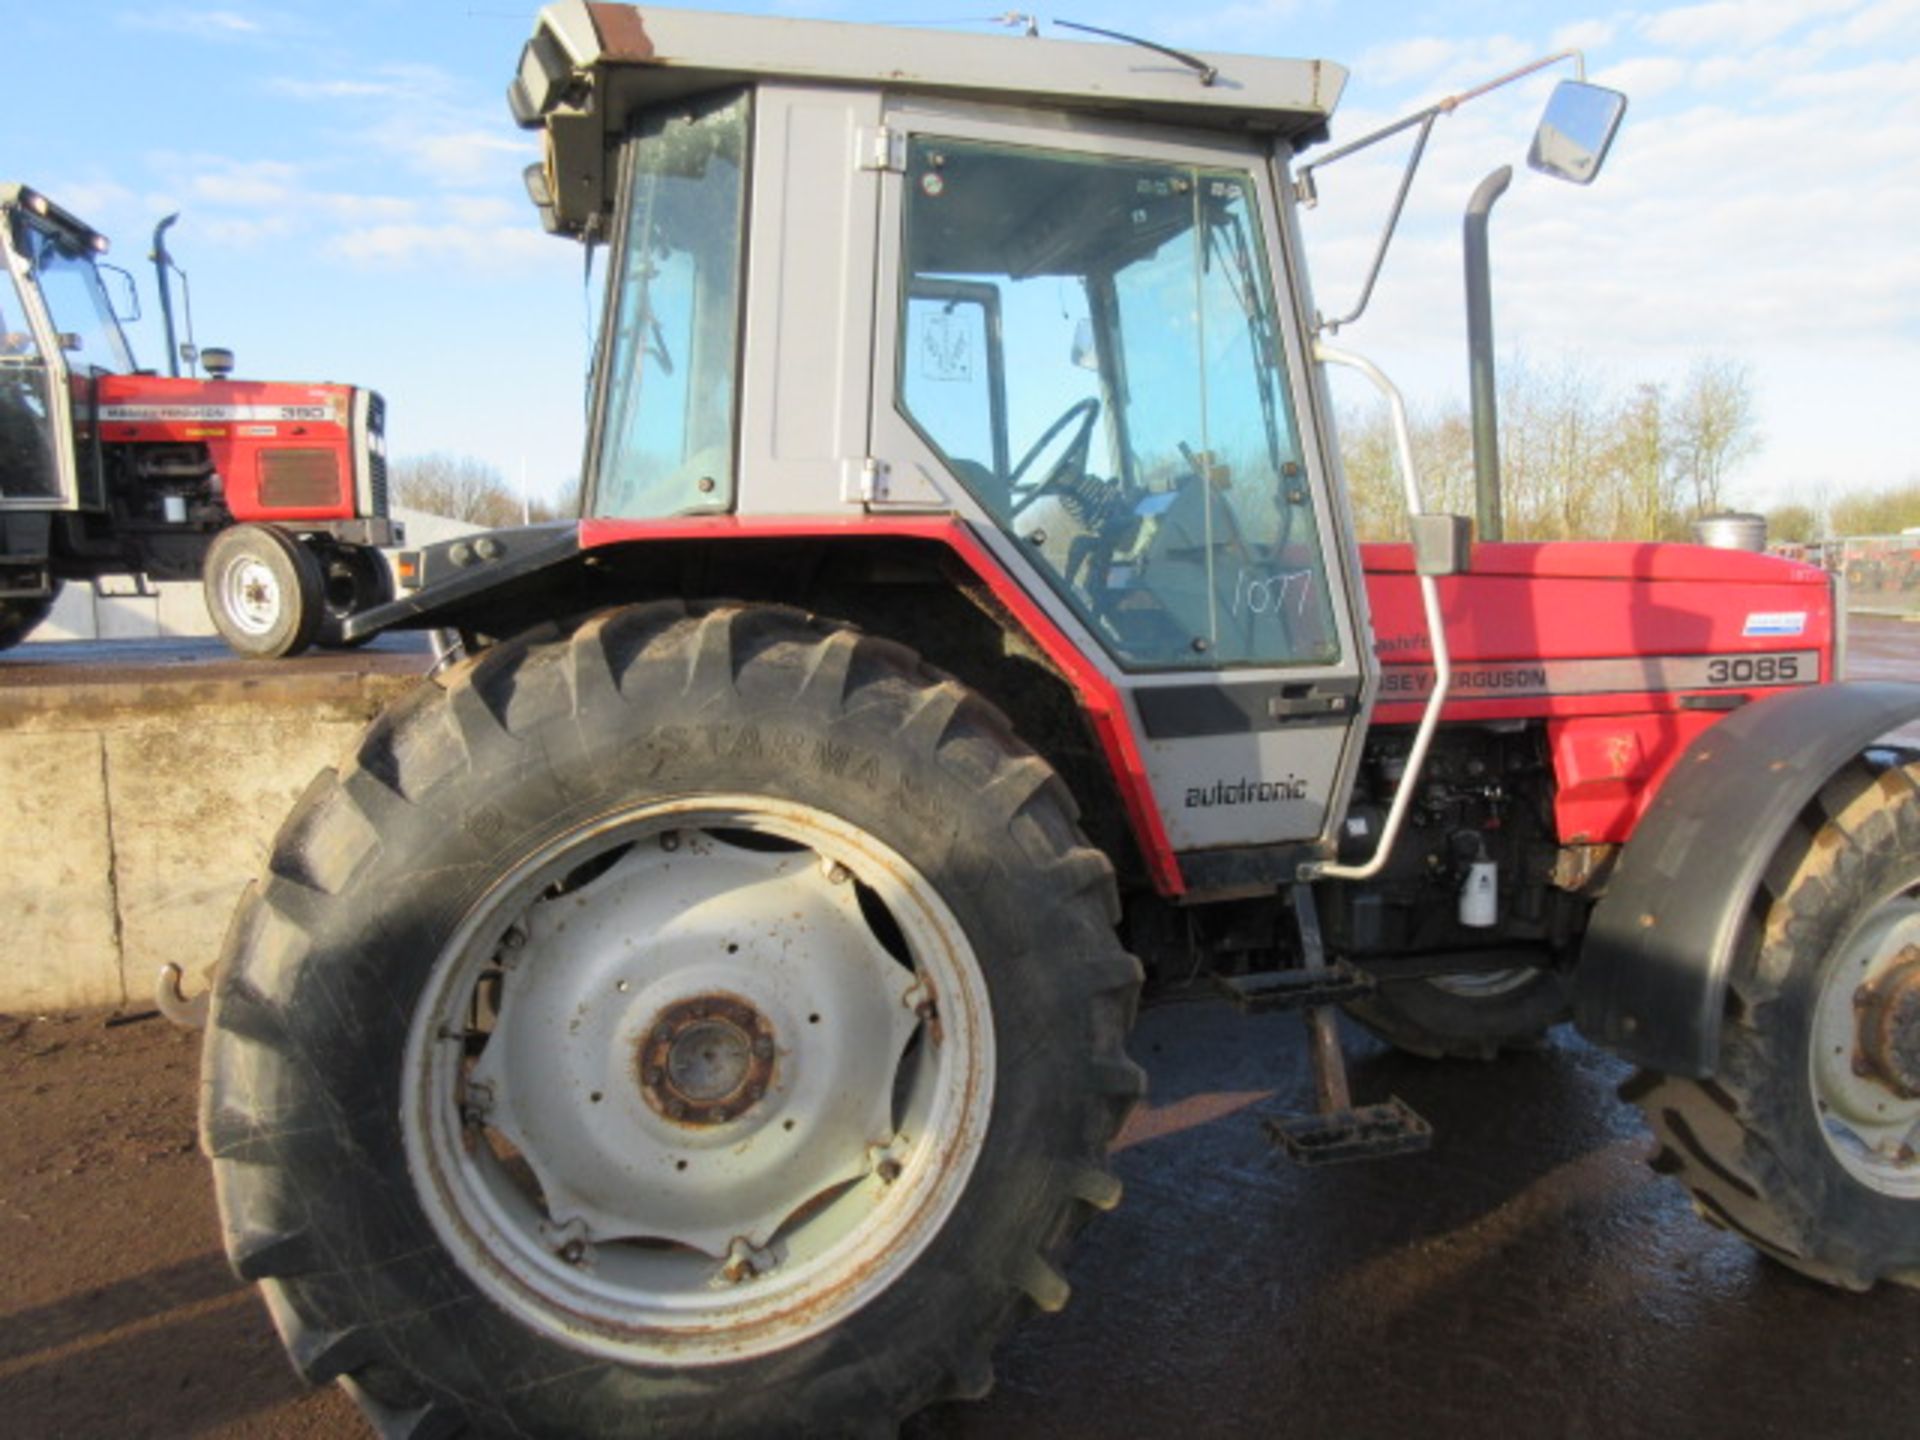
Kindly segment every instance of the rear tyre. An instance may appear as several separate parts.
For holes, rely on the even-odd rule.
[[[357,648],[375,638],[366,634],[350,640],[341,638],[341,626],[348,618],[391,600],[393,593],[391,574],[378,551],[359,545],[329,546],[319,553],[323,596],[323,606],[316,642],[326,648]]]
[[[346,771],[317,779],[281,833],[266,879],[243,900],[223,957],[207,1034],[202,1122],[231,1261],[262,1290],[295,1365],[313,1381],[341,1378],[376,1421],[410,1433],[775,1435],[883,1431],[931,1400],[986,1391],[991,1345],[1023,1310],[1063,1304],[1062,1249],[1088,1213],[1118,1198],[1104,1149],[1142,1087],[1121,1049],[1141,974],[1113,937],[1117,906],[1109,863],[1080,839],[1064,787],[991,708],[899,647],[776,609],[658,603],[599,614],[574,633],[503,643],[420,688],[372,727]]]
[[[1570,1017],[1571,983],[1565,971],[1520,967],[1510,970],[1385,983],[1368,996],[1345,1003],[1346,1012],[1366,1029],[1398,1049],[1430,1059],[1493,1059],[1506,1050],[1539,1048],[1551,1027]]]
[[[4,650],[23,641],[32,630],[50,613],[55,597],[50,595],[43,598],[16,598],[0,599],[0,650]]]
[[[1882,1279],[1920,1283],[1920,998],[1920,765],[1893,766],[1877,772],[1859,763],[1835,778],[1768,868],[1765,922],[1751,927],[1737,953],[1716,1076],[1704,1083],[1643,1071],[1622,1092],[1642,1108],[1661,1145],[1653,1165],[1688,1186],[1703,1217],[1816,1280],[1862,1290]]]
[[[313,552],[276,526],[241,524],[221,531],[210,544],[203,567],[203,585],[209,614],[217,630],[234,651],[251,658],[279,658],[300,653],[312,644],[320,626],[323,597],[321,571]]]

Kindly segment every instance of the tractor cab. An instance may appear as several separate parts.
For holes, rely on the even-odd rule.
[[[1277,877],[1330,846],[1375,682],[1350,521],[1332,483],[1323,391],[1303,318],[1289,163],[1322,133],[1345,76],[1330,62],[1234,57],[1221,72],[1132,46],[887,32],[885,56],[848,47],[846,26],[565,3],[546,10],[512,96],[520,120],[547,130],[549,162],[529,178],[550,229],[608,244],[610,277],[587,455],[587,516],[615,522],[672,522],[717,515],[822,530],[948,516],[1019,582],[1020,598],[1113,693],[1153,814],[1195,889],[1258,846]]]
[[[108,247],[105,238],[36,192],[17,185],[0,186],[0,239],[9,283],[0,289],[0,507],[41,509],[79,504],[74,416],[87,412],[86,389],[98,373],[125,374],[134,369],[130,349],[96,262]]]

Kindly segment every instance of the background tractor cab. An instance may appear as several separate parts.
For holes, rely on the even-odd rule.
[[[387,512],[383,399],[357,387],[233,380],[231,354],[210,348],[197,356],[213,378],[180,377],[177,359],[196,354],[189,342],[170,355],[171,376],[137,370],[120,321],[136,300],[131,276],[101,262],[107,239],[36,191],[0,185],[0,249],[7,280],[0,288],[0,647],[15,642],[46,614],[61,583],[116,574],[203,580],[211,618],[228,642],[244,655],[286,655],[314,643],[347,643],[340,622],[391,595],[387,567],[375,548],[401,538]],[[156,231],[156,262],[171,348],[174,334],[164,233],[172,217]],[[124,306],[115,306],[112,289],[125,289]]]

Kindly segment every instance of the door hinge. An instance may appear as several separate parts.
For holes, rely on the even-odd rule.
[[[844,503],[869,505],[884,502],[888,499],[890,468],[885,461],[872,457],[866,457],[857,461],[849,460],[843,463],[842,499]]]
[[[861,170],[903,173],[906,167],[906,135],[884,125],[876,127],[859,127],[856,133],[857,157],[857,168]]]

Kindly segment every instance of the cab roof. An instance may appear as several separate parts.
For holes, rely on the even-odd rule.
[[[1333,62],[1212,54],[1191,56],[1212,75],[1145,45],[1094,43],[863,24],[721,14],[575,0],[562,0],[541,10],[509,91],[509,105],[522,127],[548,131],[547,190],[541,206],[551,227],[569,234],[588,233],[611,197],[605,155],[638,111],[703,92],[767,79],[1122,114],[1145,121],[1281,137],[1298,145],[1320,137],[1344,86],[1347,71]]]

